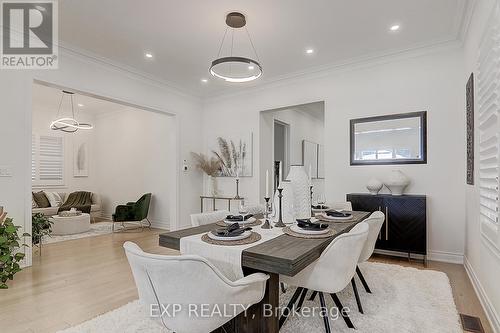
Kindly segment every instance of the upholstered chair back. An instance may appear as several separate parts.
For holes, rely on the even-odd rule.
[[[178,333],[203,333],[212,331],[232,318],[221,316],[198,316],[190,312],[190,304],[198,307],[198,313],[201,314],[201,305],[205,304],[222,309],[232,304],[242,304],[246,306],[259,302],[263,297],[268,276],[260,273],[248,276],[236,282],[230,281],[205,259],[196,255],[170,256],[151,254],[143,252],[137,245],[131,242],[125,242],[124,247],[130,265],[138,291],[139,299],[152,319],[172,331]],[[244,307],[235,311],[234,315],[241,313]],[[168,312],[162,311],[168,307]]]
[[[193,227],[208,224],[214,223],[222,220],[232,213],[228,212],[230,211],[224,210],[222,211],[217,211],[202,213],[195,214],[191,214],[191,223]]]
[[[385,219],[385,215],[380,211],[376,211],[363,221],[363,222],[367,223],[369,227],[369,231],[368,236],[358,262],[364,262],[368,260],[372,255],[374,251],[376,242],[381,229]]]
[[[353,211],[351,202],[347,201],[348,202],[340,202],[328,203],[327,206],[332,209],[336,210]]]

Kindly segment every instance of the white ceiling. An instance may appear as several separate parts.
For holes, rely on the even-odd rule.
[[[262,84],[280,78],[365,57],[378,56],[458,39],[463,19],[466,0],[254,0],[250,1],[236,0],[149,0],[145,1],[119,0],[66,0],[60,2],[59,9],[60,39],[63,45],[101,57],[170,83],[174,86],[194,95],[207,96],[232,91],[239,88]],[[260,58],[264,71],[263,77],[255,82],[242,84],[227,84],[210,77],[208,70],[209,64],[216,56],[225,28],[225,14],[233,10],[241,11],[247,15],[247,25]],[[235,55],[252,55],[245,32],[235,33]],[[400,32],[390,32],[388,28],[395,23],[401,25]],[[153,60],[145,60],[144,51],[151,51],[154,55]],[[305,55],[305,49],[310,47],[315,49],[314,55]],[[209,82],[205,84],[200,82],[200,78],[208,78]]]

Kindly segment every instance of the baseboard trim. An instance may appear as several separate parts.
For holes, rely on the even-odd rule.
[[[428,260],[458,264],[462,264],[463,266],[464,260],[464,256],[463,254],[447,252],[439,251],[429,251],[428,254]]]
[[[500,333],[500,319],[497,314],[494,308],[474,270],[466,256],[464,256],[464,266],[466,271],[473,286],[475,292],[478,297],[483,308],[485,312],[489,322],[492,329],[495,333]]]

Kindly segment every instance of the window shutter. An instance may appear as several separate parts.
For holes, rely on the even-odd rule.
[[[500,17],[497,6],[489,22],[489,26],[481,43],[479,52],[477,90],[477,98],[479,129],[479,155],[480,207],[481,221],[493,223],[497,224],[499,216],[499,134],[500,80]]]
[[[55,185],[62,184],[64,179],[64,162],[63,139],[62,137],[46,136],[40,136],[39,147],[39,180],[41,183]]]

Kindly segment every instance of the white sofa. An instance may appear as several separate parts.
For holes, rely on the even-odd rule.
[[[91,200],[92,202],[90,215],[92,219],[95,219],[95,217],[100,217],[101,215],[102,204],[100,195],[96,193],[92,193]],[[32,214],[38,213],[42,213],[46,216],[48,216],[57,215],[57,214],[59,207],[48,207],[46,208],[33,208],[32,210]],[[63,204],[67,197],[67,193],[62,192],[58,192],[63,202]]]

